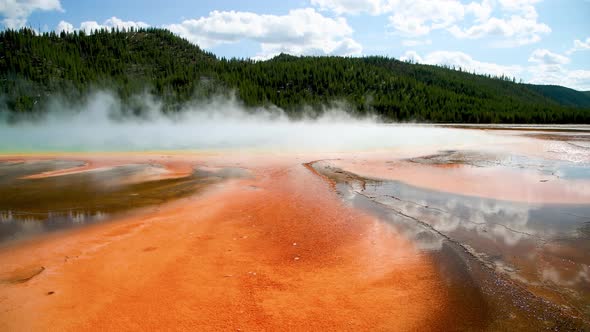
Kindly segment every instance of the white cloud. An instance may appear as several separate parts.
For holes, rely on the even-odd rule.
[[[485,37],[493,37],[500,38],[502,41],[495,44],[496,46],[509,47],[524,45],[534,43],[541,40],[541,34],[551,33],[551,28],[547,25],[542,23],[538,23],[536,19],[533,19],[515,15],[507,19],[492,17],[484,22],[477,24],[465,29],[455,26],[448,29],[451,34],[457,38],[464,39],[477,39]]]
[[[128,30],[131,28],[146,28],[150,26],[147,23],[139,21],[124,21],[116,17],[111,17],[100,24],[95,21],[91,21],[81,22],[79,30],[85,31],[86,33],[90,33],[97,30],[104,29],[109,29],[115,28]]]
[[[430,45],[432,44],[432,40],[428,39],[429,40],[404,40],[402,41],[402,45],[406,47],[414,47],[419,46]]]
[[[546,24],[538,22],[538,15],[534,5],[541,0],[484,0],[465,3],[459,0],[363,0],[358,1],[350,0],[311,0],[312,4],[323,10],[330,10],[338,14],[351,14],[368,13],[372,15],[389,15],[389,25],[396,33],[406,36],[424,36],[435,30],[447,29],[454,37],[461,39],[476,39],[488,37],[497,39],[496,46],[507,47],[523,45],[538,42],[544,34],[551,32],[551,28]]]
[[[418,63],[425,63],[423,60],[423,59],[417,52],[412,50],[413,51],[406,51],[400,58],[400,60],[405,61],[410,61]]]
[[[76,29],[83,31],[87,33],[90,33],[94,31],[100,30],[104,27],[97,22],[95,21],[86,21],[81,23],[79,29]]]
[[[402,61],[411,60],[418,63],[436,65],[444,65],[457,68],[461,68],[463,71],[480,73],[481,74],[491,74],[495,76],[501,76],[518,77],[523,71],[523,67],[516,65],[510,65],[508,66],[485,62],[481,62],[474,59],[469,55],[463,52],[447,51],[438,51],[432,52],[423,57],[414,51],[407,51],[401,58]]]
[[[530,72],[531,76],[530,82],[537,84],[545,84],[566,86],[581,91],[590,91],[590,70],[569,70],[559,65],[539,65],[529,67],[528,70]]]
[[[372,15],[378,15],[389,11],[389,5],[387,0],[311,0],[311,4],[318,7],[321,10],[329,10],[339,15],[344,14],[353,14],[368,13]]]
[[[551,52],[546,49],[536,49],[531,55],[528,60],[530,62],[547,65],[553,65],[566,64],[570,62],[569,58],[565,56]]]
[[[535,64],[528,67],[528,71],[531,77],[530,82],[538,84],[546,84],[566,86],[578,90],[590,90],[590,70],[569,70],[564,65],[569,64],[571,60],[567,57],[544,49],[538,49],[533,51],[528,61]]]
[[[58,33],[63,31],[69,33],[73,32],[75,30],[73,25],[72,24],[62,20],[62,21],[59,22],[55,30],[58,32]]]
[[[4,17],[2,21],[6,28],[16,29],[25,26],[28,18],[31,13],[38,10],[43,11],[63,11],[59,0],[0,0],[0,15]]]
[[[561,85],[565,85],[583,91],[590,91],[590,70],[571,70],[566,72],[565,84],[562,77]]]
[[[81,23],[79,28],[75,28],[73,24],[62,20],[59,23],[55,29],[55,31],[59,32],[63,31],[68,32],[79,31],[83,31],[87,33],[91,33],[98,30],[105,29],[109,30],[113,28],[117,28],[121,30],[127,30],[131,28],[145,28],[149,27],[149,24],[139,21],[124,21],[116,17],[112,17],[104,21],[101,25],[95,21],[86,21]]]
[[[371,15],[376,15],[389,14],[389,25],[397,33],[407,36],[419,36],[428,34],[430,31],[447,27],[462,19],[465,13],[465,6],[458,0],[440,0],[436,1],[424,0],[315,0],[311,0],[312,5],[318,6],[321,10],[329,10],[337,14],[353,14],[367,13]]]
[[[398,1],[392,4],[392,14],[389,18],[390,26],[394,28],[396,32],[410,36],[419,36],[428,34],[430,31],[449,27],[457,22],[462,20],[465,14],[465,9],[463,4],[457,0],[443,0],[437,1],[419,0],[413,1]]]
[[[501,8],[507,11],[521,13],[524,17],[531,18],[537,18],[537,13],[534,5],[542,0],[499,0]]]
[[[484,0],[480,3],[472,2],[465,6],[465,10],[466,14],[470,14],[474,16],[476,22],[481,22],[487,20],[491,15],[493,11],[493,7],[491,1],[492,0]]]
[[[261,59],[267,58],[282,52],[299,55],[304,54],[322,54],[351,55],[360,54],[362,50],[361,45],[351,38],[353,31],[344,18],[330,18],[322,15],[311,8],[290,10],[287,15],[264,15],[248,12],[226,11],[213,11],[208,16],[184,21],[179,24],[172,24],[165,27],[184,38],[205,48],[210,48],[220,44],[229,43],[234,43],[244,40],[251,40],[260,43],[262,52],[255,58]]]
[[[590,50],[590,37],[587,37],[585,41],[579,40],[574,40],[574,47],[573,47],[566,52],[567,54],[571,54],[578,51]]]
[[[534,5],[541,0],[498,0],[499,7],[498,10],[502,13],[501,17],[494,17],[490,15],[493,11],[492,6],[490,1],[484,0],[481,4],[471,3],[471,10],[477,18],[476,23],[468,27],[462,28],[456,25],[448,29],[451,34],[457,38],[462,39],[477,39],[487,37],[495,38],[499,40],[493,45],[501,47],[512,47],[535,43],[541,40],[543,34],[551,33],[551,29],[548,25],[538,22],[538,15]]]
[[[577,90],[586,91],[590,90],[590,70],[569,70],[563,66],[570,62],[569,58],[559,54],[554,53],[544,49],[538,49],[533,52],[528,60],[532,63],[530,66],[508,65],[501,65],[493,63],[477,61],[467,54],[461,52],[443,51],[436,51],[423,56],[414,51],[408,51],[400,59],[405,61],[410,60],[418,63],[436,65],[444,65],[457,68],[459,67],[464,71],[496,75],[497,76],[520,77],[526,76],[529,83],[538,84],[545,84],[566,86]]]

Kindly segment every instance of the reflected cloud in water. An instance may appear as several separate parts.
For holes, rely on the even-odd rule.
[[[99,168],[77,173],[36,179],[23,177],[30,175],[82,166],[85,162],[75,161],[46,160],[46,161],[0,162],[0,238],[0,243],[57,230],[81,226],[102,221],[120,213],[136,208],[156,205],[192,194],[204,186],[217,182],[224,178],[242,175],[238,170],[226,169],[204,173],[198,170],[189,176],[166,179],[158,179],[158,175],[165,171],[162,166],[155,164],[128,164],[119,166]]]
[[[505,201],[440,192],[411,186],[397,181],[377,181],[357,178],[337,184],[337,190],[345,200],[354,206],[370,210],[389,222],[402,234],[413,241],[417,247],[425,251],[433,252],[443,250],[445,240],[454,241],[483,263],[496,271],[507,274],[513,279],[528,285],[555,291],[568,298],[584,311],[590,302],[590,258],[587,254],[590,250],[590,238],[584,230],[590,226],[590,205],[546,204],[533,204]],[[560,250],[554,249],[557,244]]]
[[[103,221],[107,219],[109,215],[100,211],[93,212],[81,211],[69,211],[65,213],[47,212],[49,213],[36,213],[34,217],[31,217],[29,212],[22,212],[10,211],[0,211],[0,243],[7,241],[16,240],[38,234],[90,224]]]

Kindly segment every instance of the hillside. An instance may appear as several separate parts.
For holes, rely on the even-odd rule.
[[[529,85],[528,87],[532,90],[539,92],[540,94],[557,102],[562,105],[569,106],[584,108],[590,108],[590,92],[583,92],[560,86],[550,85]]]
[[[52,96],[58,95],[71,102],[81,101],[88,92],[97,89],[107,89],[115,91],[133,112],[142,112],[141,106],[135,105],[132,97],[137,94],[148,92],[162,99],[165,111],[175,111],[191,100],[209,97],[234,91],[247,107],[278,105],[294,117],[299,116],[303,109],[322,110],[325,106],[342,105],[350,111],[359,114],[374,112],[389,120],[403,121],[458,122],[488,123],[493,122],[518,123],[590,123],[590,98],[589,94],[562,87],[519,84],[508,78],[477,75],[441,67],[408,63],[385,57],[346,58],[340,57],[298,57],[281,55],[267,61],[257,62],[239,59],[220,59],[165,30],[151,29],[124,31],[100,31],[90,35],[82,33],[36,35],[29,30],[7,31],[0,32],[0,89],[7,108],[13,112],[42,112]]]

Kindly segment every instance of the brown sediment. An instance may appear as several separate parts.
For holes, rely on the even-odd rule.
[[[344,206],[325,183],[298,163],[254,168],[254,178],[229,181],[200,196],[185,198],[116,222],[93,226],[44,239],[17,244],[0,252],[0,267],[11,272],[22,266],[45,266],[45,272],[22,284],[0,284],[0,330],[117,330],[122,329],[239,330],[443,330],[459,324],[457,313],[471,308],[448,308],[444,284],[430,259],[387,225],[372,217]]]
[[[395,180],[419,187],[459,194],[519,202],[536,203],[546,203],[583,204],[590,203],[590,180],[578,180],[572,181],[519,169],[455,166],[461,164],[451,163],[452,167],[441,167],[441,165],[428,165],[395,160],[367,160],[357,161],[349,159],[341,159],[327,162],[339,168],[369,178],[378,179]]]

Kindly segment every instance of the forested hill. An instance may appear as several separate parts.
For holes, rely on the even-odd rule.
[[[340,57],[298,57],[281,55],[267,61],[256,62],[238,59],[220,59],[165,30],[149,29],[122,31],[99,31],[90,35],[82,33],[47,33],[39,36],[26,29],[18,31],[7,30],[0,32],[0,78],[3,107],[15,112],[41,112],[53,95],[72,100],[82,100],[87,93],[99,89],[113,90],[135,112],[142,112],[140,103],[135,105],[133,96],[148,92],[161,99],[166,111],[175,111],[191,100],[210,97],[233,91],[246,106],[251,107],[277,105],[296,118],[304,109],[320,111],[325,106],[339,105],[359,114],[374,112],[389,120],[402,121],[452,122],[559,123],[590,123],[590,94],[556,86],[540,86],[516,83],[512,78],[477,75],[442,67],[414,64],[383,57],[344,58]]]
[[[585,108],[590,108],[590,92],[587,91],[583,92],[560,86],[550,85],[530,85],[529,87],[534,90],[551,99],[556,101],[561,105],[578,107]]]

